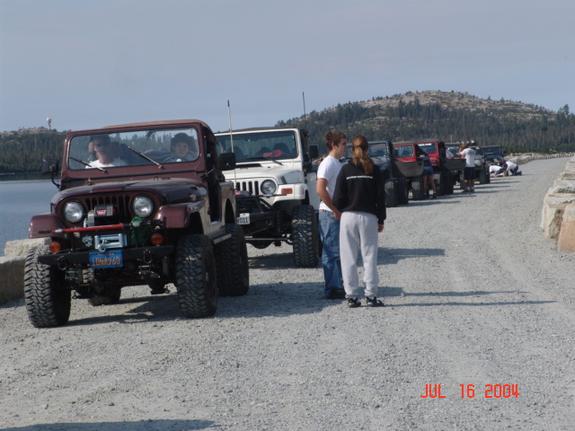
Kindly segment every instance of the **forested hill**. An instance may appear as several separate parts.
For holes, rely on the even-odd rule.
[[[379,97],[365,101],[344,103],[318,112],[314,111],[308,114],[306,118],[300,117],[278,122],[277,126],[294,126],[303,127],[309,130],[312,142],[323,143],[323,137],[328,130],[333,128],[341,130],[350,138],[357,134],[363,134],[370,140],[387,139],[394,140],[404,140],[434,138],[450,141],[475,140],[480,145],[501,145],[511,152],[552,152],[575,151],[575,115],[571,114],[567,105],[555,112],[538,106],[506,100],[483,99],[466,93],[454,92],[427,91],[408,93],[386,97]]]
[[[41,128],[26,129],[10,132],[0,132],[0,174],[11,173],[19,174],[34,173],[38,173],[42,170],[48,169],[49,165],[60,159],[63,149],[63,144],[65,137],[65,132],[60,132],[40,127]]]
[[[533,105],[505,100],[482,99],[465,93],[432,91],[415,92],[338,105],[319,112],[311,112],[306,119],[302,117],[278,122],[278,126],[298,126],[308,129],[313,142],[323,144],[323,137],[329,129],[341,129],[351,138],[356,134],[363,134],[370,140],[381,139],[402,140],[437,137],[446,141],[476,140],[479,145],[501,145],[511,152],[560,152],[575,151],[575,115],[571,114],[567,105],[555,111]],[[7,172],[21,174],[38,172],[61,157],[65,133],[40,127],[10,132],[0,132],[0,177]]]

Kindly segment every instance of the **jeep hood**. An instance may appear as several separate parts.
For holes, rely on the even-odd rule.
[[[62,200],[77,196],[87,196],[101,194],[107,195],[139,192],[155,194],[166,203],[171,203],[188,200],[191,193],[195,191],[198,187],[202,187],[200,180],[181,179],[149,180],[108,182],[69,188],[59,192],[52,198],[51,203],[55,205]]]

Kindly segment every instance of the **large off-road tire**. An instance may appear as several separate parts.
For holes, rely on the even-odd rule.
[[[487,170],[483,168],[482,168],[479,173],[478,178],[480,184],[485,184],[489,183],[489,173],[485,171]]]
[[[386,207],[394,207],[399,204],[398,195],[396,186],[396,182],[392,179],[387,181],[386,181],[384,186],[385,188],[385,203]]]
[[[217,281],[220,296],[241,296],[247,294],[249,287],[249,268],[247,250],[246,244],[242,228],[235,224],[228,224],[226,227],[226,232],[231,234],[231,238],[216,245],[215,248],[215,254],[217,273]]]
[[[399,205],[404,205],[408,204],[409,198],[409,192],[407,184],[405,177],[402,176],[398,178],[397,188],[398,202]]]
[[[423,181],[423,177],[419,177],[413,178],[411,184],[412,192],[412,196],[413,200],[421,200],[425,199],[425,195]]]
[[[49,248],[43,245],[30,250],[25,259],[24,276],[24,297],[28,316],[33,326],[39,328],[59,326],[66,324],[69,319],[71,307],[71,290],[68,289],[65,283],[64,273],[55,267],[45,265],[38,263],[38,256],[50,253]]]
[[[309,268],[317,266],[319,257],[319,235],[317,218],[313,207],[309,205],[300,205],[294,209],[292,220],[292,232],[293,254],[296,267],[305,267]]]
[[[218,290],[216,276],[216,268],[212,243],[207,236],[196,234],[190,234],[181,238],[177,246],[175,262],[176,284],[180,309],[186,317],[195,318],[212,317],[216,311]]]
[[[110,305],[119,303],[121,295],[121,288],[116,286],[105,286],[103,290],[96,293],[87,300],[93,306]]]
[[[440,174],[440,178],[438,188],[439,195],[447,195],[452,193],[452,182],[451,173],[447,171],[442,171]]]

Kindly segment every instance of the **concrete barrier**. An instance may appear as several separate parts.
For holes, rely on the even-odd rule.
[[[575,252],[575,203],[567,205],[564,211],[560,231],[558,237],[558,247],[559,251],[564,251]]]
[[[558,250],[563,251],[575,251],[575,156],[567,162],[564,169],[545,196],[543,204],[541,220],[541,227],[544,231],[545,237],[557,241]]]
[[[0,304],[23,297],[24,260],[26,255],[30,249],[39,245],[46,243],[49,239],[30,239],[26,240],[8,241],[5,246],[5,256],[0,257]]]

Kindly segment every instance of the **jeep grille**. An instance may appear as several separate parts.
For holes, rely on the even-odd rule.
[[[253,195],[257,196],[260,195],[260,182],[258,181],[236,181],[235,186],[236,190],[241,191],[246,191]]]
[[[91,196],[82,198],[82,202],[87,212],[92,211],[96,205],[113,205],[117,216],[120,222],[129,222],[131,219],[131,212],[130,203],[132,196],[130,195],[110,195],[108,196],[105,195],[101,196]]]

